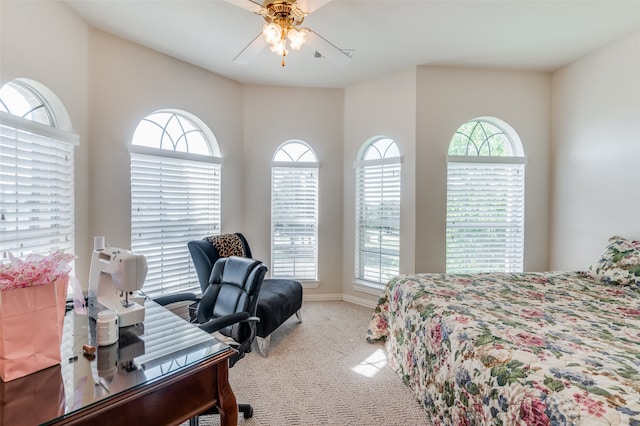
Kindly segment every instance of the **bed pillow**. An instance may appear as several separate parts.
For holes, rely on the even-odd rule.
[[[598,261],[589,267],[587,274],[594,279],[607,283],[622,285],[628,285],[640,287],[640,241],[630,240],[617,236],[615,236],[609,239],[609,243],[604,251]]]

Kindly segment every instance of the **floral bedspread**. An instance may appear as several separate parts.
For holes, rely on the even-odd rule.
[[[396,277],[389,282],[374,312],[367,334],[367,341],[385,341],[390,365],[412,390],[435,425],[640,425],[640,291],[631,287],[616,286],[595,281],[578,272],[545,272],[514,274],[504,273],[451,275],[443,274],[422,274]]]

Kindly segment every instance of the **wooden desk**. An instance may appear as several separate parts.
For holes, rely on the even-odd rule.
[[[119,343],[105,347],[98,347],[96,359],[90,360],[83,356],[82,345],[95,342],[94,321],[70,311],[66,316],[61,365],[6,383],[0,382],[0,426],[41,424],[54,425],[77,425],[81,424],[102,425],[137,424],[170,425],[179,424],[214,406],[218,407],[223,425],[237,425],[238,412],[235,397],[228,382],[228,358],[235,353],[233,349],[153,302],[149,301],[145,303],[145,322],[141,325],[121,329]]]

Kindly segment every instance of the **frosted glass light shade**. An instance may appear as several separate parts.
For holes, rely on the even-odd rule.
[[[287,56],[285,55],[289,53],[286,49],[286,40],[282,39],[271,45],[271,47],[270,48],[272,52],[280,56]]]
[[[306,41],[306,30],[302,29],[298,30],[294,28],[288,32],[287,37],[289,40],[291,49],[295,50],[299,50]]]
[[[281,40],[282,32],[282,28],[278,25],[274,23],[270,23],[263,26],[263,34],[267,43],[272,46],[279,42]]]

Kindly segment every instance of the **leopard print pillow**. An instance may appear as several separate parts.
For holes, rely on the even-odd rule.
[[[246,257],[246,255],[242,241],[237,234],[223,234],[206,237],[205,239],[213,244],[218,251],[220,257],[227,258],[225,257],[235,256]]]

